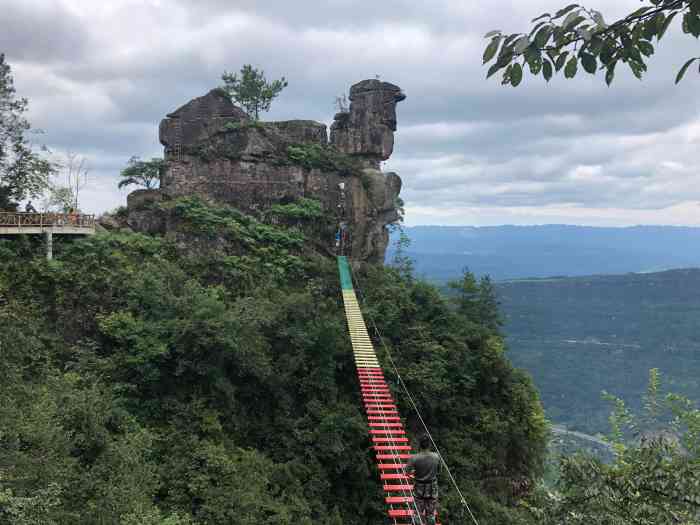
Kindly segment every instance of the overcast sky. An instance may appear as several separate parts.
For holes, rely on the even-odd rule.
[[[118,173],[132,154],[146,158],[163,154],[157,137],[158,123],[166,113],[219,84],[221,72],[249,63],[264,69],[269,79],[284,75],[289,82],[265,120],[304,118],[330,123],[334,112],[333,99],[357,81],[378,76],[402,87],[408,98],[398,106],[398,126],[394,155],[384,166],[403,177],[408,224],[458,224],[473,225],[558,223],[604,225],[659,224],[700,225],[700,77],[693,68],[679,87],[672,82],[684,60],[700,53],[699,41],[682,34],[676,22],[650,62],[650,72],[641,83],[624,67],[618,67],[618,81],[608,89],[601,78],[581,73],[573,82],[558,78],[550,83],[527,77],[518,89],[502,87],[497,79],[486,80],[481,61],[485,32],[497,28],[510,32],[528,30],[530,18],[568,3],[564,0],[276,0],[0,0],[0,50],[11,64],[19,94],[30,99],[30,122],[46,133],[37,139],[55,152],[74,151],[87,157],[91,178],[80,204],[85,211],[102,212],[125,203],[126,191],[116,190]],[[602,10],[610,21],[640,5],[639,0],[590,0],[586,5]]]

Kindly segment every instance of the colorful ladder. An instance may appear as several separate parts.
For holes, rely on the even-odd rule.
[[[395,525],[410,525],[412,517],[415,513],[412,494],[412,484],[404,472],[405,464],[411,453],[411,446],[398,413],[397,407],[384,377],[366,328],[353,287],[351,275],[346,257],[339,256],[338,263],[346,316],[365,410],[367,417],[370,437],[372,441],[380,480],[382,481],[389,515]]]

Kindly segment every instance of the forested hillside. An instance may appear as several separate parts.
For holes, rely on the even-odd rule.
[[[166,238],[127,232],[101,233],[89,239],[55,244],[55,260],[47,263],[33,238],[17,238],[0,242],[0,523],[23,524],[315,524],[342,525],[381,523],[384,505],[372,463],[340,297],[335,260],[316,254],[312,242],[297,230],[263,224],[228,207],[207,207],[194,198],[159,204],[173,226]],[[525,512],[512,506],[541,475],[546,429],[537,394],[528,377],[507,363],[501,337],[478,316],[450,306],[437,290],[402,270],[368,266],[359,275],[367,298],[365,308],[382,330],[405,379],[477,516],[490,524],[525,523]],[[463,510],[447,485],[442,494],[442,523],[464,523]],[[401,395],[397,393],[412,430],[418,425]]]
[[[697,326],[700,315],[700,270],[687,269],[654,273],[551,279],[534,279],[498,283],[497,288],[505,323],[510,359],[530,372],[541,393],[546,412],[551,420],[591,433],[607,431],[610,404],[601,399],[601,391],[605,390],[623,398],[633,406],[637,406],[646,387],[648,369],[659,368],[668,389],[700,400],[700,331]]]

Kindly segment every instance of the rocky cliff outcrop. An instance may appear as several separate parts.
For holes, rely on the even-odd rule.
[[[347,232],[346,253],[356,259],[371,262],[382,262],[388,242],[387,226],[399,219],[397,202],[402,180],[394,173],[381,173],[380,161],[388,159],[392,152],[396,127],[396,104],[405,98],[398,86],[376,80],[366,80],[351,86],[349,111],[338,113],[332,126],[329,142],[325,125],[314,121],[256,122],[234,105],[223,91],[216,89],[191,101],[168,115],[160,122],[159,137],[164,147],[167,166],[159,191],[135,192],[128,198],[128,224],[135,229],[151,231],[167,231],[167,221],[147,211],[151,202],[195,195],[209,201],[229,204],[245,212],[262,217],[273,205],[293,203],[303,198],[321,201],[326,221],[319,230],[319,240],[334,251],[336,232],[342,226]]]
[[[394,136],[396,129],[396,104],[406,98],[398,86],[377,80],[364,80],[352,86],[350,90],[350,107],[348,112],[341,112],[335,115],[330,134],[331,143],[340,151],[364,159],[369,166],[378,169],[380,161],[387,160],[393,152]]]

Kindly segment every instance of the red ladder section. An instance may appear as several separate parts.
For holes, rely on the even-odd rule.
[[[370,440],[372,440],[379,477],[383,485],[385,500],[388,506],[388,515],[394,525],[412,525],[416,512],[412,493],[413,485],[405,472],[406,461],[411,456],[411,446],[400,418],[396,404],[385,379],[370,338],[353,288],[350,269],[346,258],[340,255],[338,262],[345,312],[365,411],[368,423]]]
[[[412,525],[412,517],[415,512],[412,494],[412,482],[405,474],[406,461],[411,456],[411,447],[404,428],[399,416],[397,407],[381,369],[377,367],[358,367],[357,371],[364,406],[367,417],[370,437],[373,443],[376,463],[388,507],[388,515],[396,525]]]

